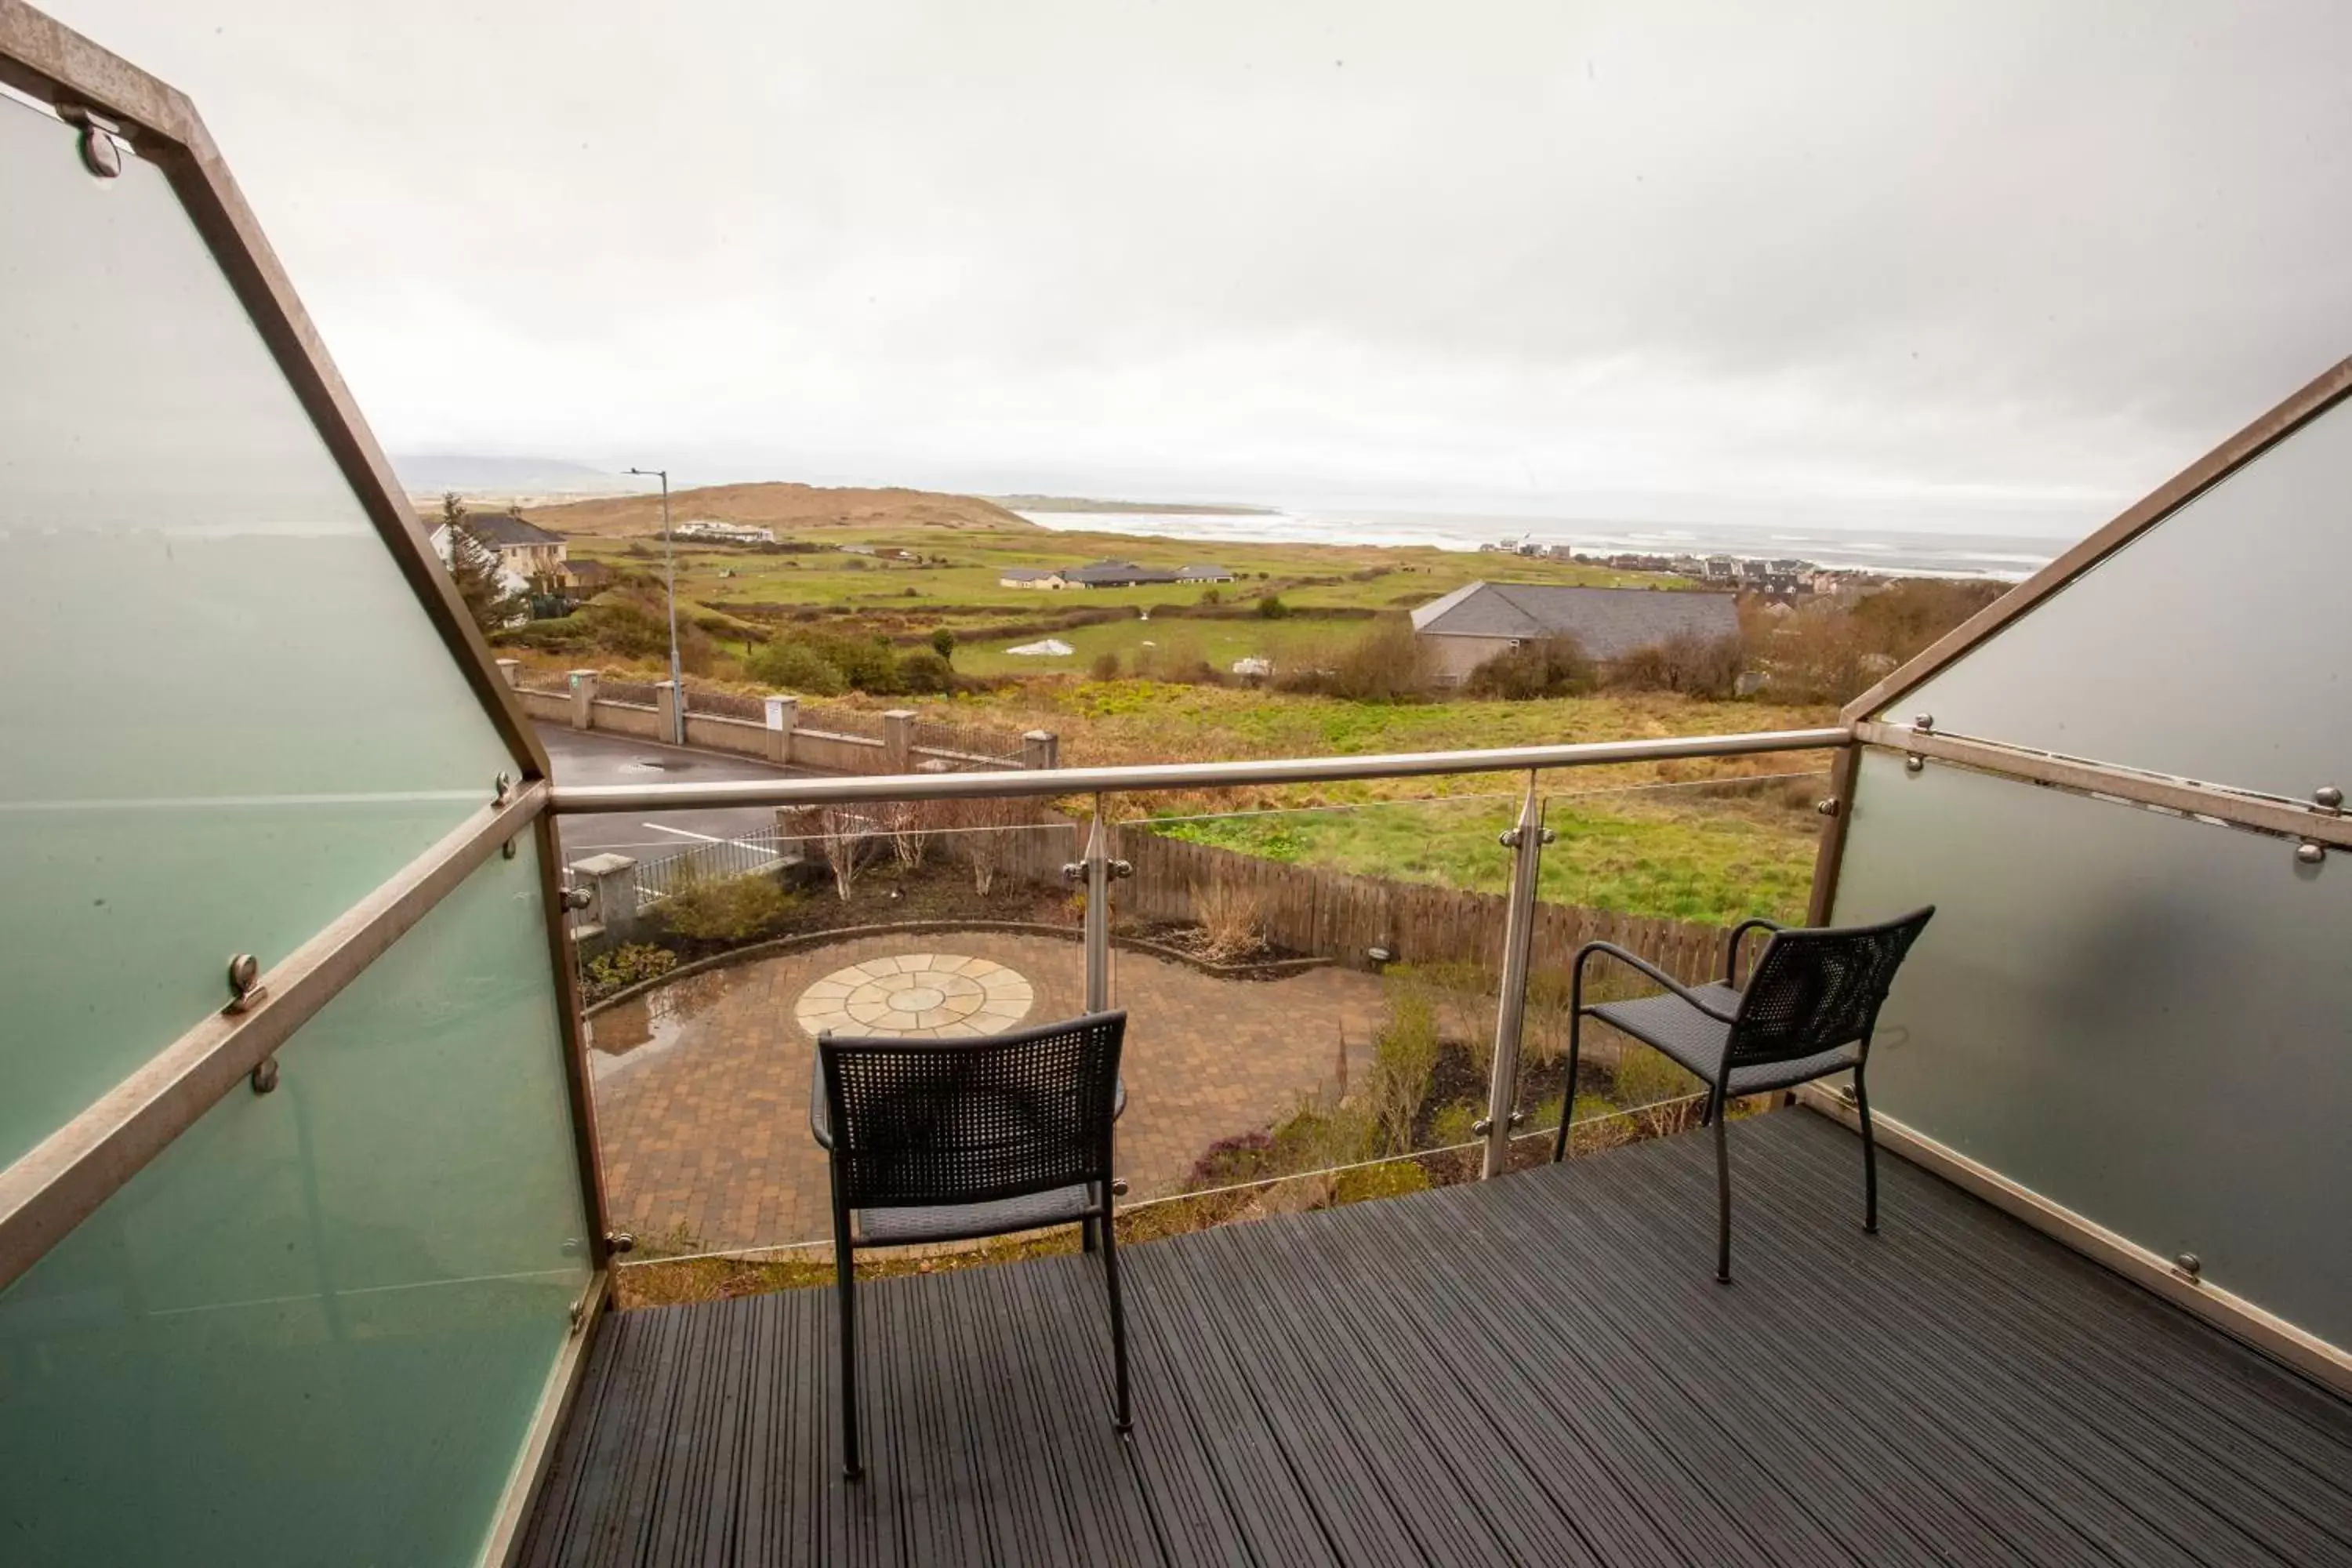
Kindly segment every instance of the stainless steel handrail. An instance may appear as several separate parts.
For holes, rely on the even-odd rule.
[[[690,784],[553,786],[550,809],[558,814],[769,805],[792,806],[864,802],[1167,791],[1584,767],[1623,763],[1843,748],[1854,743],[1851,731],[1838,728],[1477,750],[989,773],[727,781]]]
[[[509,790],[477,812],[312,938],[253,979],[235,1006],[205,1018],[0,1173],[0,1289],[16,1279],[278,1049],[509,839],[529,832],[545,805],[546,786],[535,782]]]

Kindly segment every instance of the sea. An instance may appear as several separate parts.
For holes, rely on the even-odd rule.
[[[1484,546],[1567,545],[1580,553],[1722,553],[1748,558],[1795,558],[1820,565],[1894,574],[2023,579],[2060,553],[2073,541],[2050,535],[1836,528],[1764,524],[1640,524],[1456,514],[1302,510],[1232,511],[1019,511],[1019,515],[1048,530],[1197,541],[1205,544],[1279,542],[1433,547],[1472,552]]]

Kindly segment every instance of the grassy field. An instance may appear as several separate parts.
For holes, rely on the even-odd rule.
[[[941,626],[957,631],[956,668],[968,677],[1038,676],[952,699],[842,698],[844,706],[915,707],[928,718],[1015,731],[1053,730],[1068,765],[1468,749],[1811,727],[1832,721],[1831,710],[1640,693],[1517,702],[1371,703],[1138,679],[1087,679],[1097,656],[1114,652],[1129,672],[1148,651],[1164,667],[1192,658],[1223,671],[1245,656],[1293,663],[1364,635],[1372,615],[1395,614],[1479,577],[1524,582],[1647,584],[1658,580],[1551,562],[1433,549],[1282,544],[1218,544],[1049,531],[966,498],[739,486],[679,496],[677,516],[766,523],[810,549],[791,552],[697,544],[678,551],[680,607],[717,640],[705,679],[740,681],[740,658],[760,640],[803,629],[919,641]],[[1767,773],[1825,772],[1827,758],[1816,756],[1585,769],[1546,782],[1559,838],[1547,855],[1544,896],[1568,902],[1700,921],[1801,912],[1820,820],[1810,809],[1820,783],[1745,784]],[[1304,864],[1490,890],[1502,887],[1508,860],[1494,845],[1518,780],[1486,774],[1122,798],[1120,815],[1204,819],[1171,825],[1181,836]],[[661,567],[656,513],[642,498],[533,511],[533,520],[571,533],[572,555],[651,574]],[[1214,561],[1240,576],[1231,584],[1050,592],[1002,587],[1005,568],[1077,564],[1107,557],[1169,567]],[[1018,658],[1004,650],[1051,635],[1074,647],[1066,658]],[[1298,615],[1264,619],[1250,610],[1271,593]],[[532,668],[560,669],[577,658],[524,651]]]
[[[982,700],[925,705],[972,722],[1056,730],[1066,761],[1083,764],[1447,750],[1809,728],[1831,722],[1833,710],[1638,694],[1516,702],[1481,701],[1389,705],[1133,680],[1034,683]],[[1826,790],[1828,754],[1813,752],[1553,771],[1539,780],[1557,839],[1545,850],[1543,896],[1557,902],[1687,920],[1722,921],[1759,913],[1789,920],[1802,915],[1821,821],[1812,805]],[[1513,818],[1525,774],[1468,774],[1122,797],[1113,807],[1123,817],[1160,817],[1175,836],[1294,863],[1495,892],[1506,886],[1509,862],[1495,837]]]
[[[1079,612],[1167,610],[1209,603],[1248,604],[1269,593],[1301,610],[1402,610],[1481,577],[1557,584],[1652,585],[1662,580],[1570,563],[1432,548],[1202,542],[1047,530],[975,499],[900,491],[829,491],[793,486],[741,486],[678,493],[674,512],[679,522],[705,517],[775,527],[779,540],[810,547],[792,553],[698,542],[677,548],[679,595],[725,639],[730,626],[758,628],[855,616],[860,628],[911,639],[944,625],[976,644],[973,673],[1006,673],[993,662],[1022,628]],[[532,521],[566,534],[572,557],[657,574],[663,563],[657,505],[635,496],[526,510]],[[1074,566],[1106,558],[1171,568],[1212,562],[1235,572],[1238,581],[1211,589],[1192,585],[1054,591],[1005,588],[999,580],[1008,567]],[[1219,622],[1202,635],[1226,664],[1268,639]],[[1139,618],[1127,632],[1092,631],[1087,657],[1108,647],[1126,654],[1145,637]],[[1305,634],[1269,634],[1276,643]]]
[[[1544,850],[1539,896],[1558,904],[1727,924],[1754,913],[1797,921],[1804,912],[1821,819],[1811,806],[1826,785],[1825,773],[1808,772],[1788,777],[1590,793],[1586,780],[1570,775],[1547,778],[1546,822],[1558,836]],[[1503,795],[1179,818],[1162,827],[1172,836],[1289,863],[1490,892],[1507,887],[1511,859],[1496,837],[1517,818],[1517,799]]]
[[[1066,657],[1014,656],[1008,649],[1039,640],[1029,637],[1003,637],[959,646],[954,662],[961,671],[978,676],[1087,673],[1099,655],[1111,652],[1121,659],[1123,668],[1133,668],[1138,658],[1154,652],[1160,658],[1205,660],[1214,670],[1229,671],[1235,661],[1247,658],[1267,658],[1280,667],[1330,648],[1362,634],[1367,624],[1361,620],[1160,617],[1146,620],[1133,617],[1051,633],[1075,650]]]

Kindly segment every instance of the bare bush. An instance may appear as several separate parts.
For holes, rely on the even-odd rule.
[[[1484,661],[1471,671],[1464,686],[1471,696],[1519,700],[1588,694],[1597,685],[1597,668],[1573,636],[1562,635],[1523,644]]]
[[[1193,893],[1193,912],[1202,930],[1202,952],[1213,961],[1223,963],[1251,957],[1265,948],[1263,928],[1263,903],[1257,894],[1227,878],[1219,878]]]
[[[1164,639],[1138,648],[1132,657],[1133,672],[1137,677],[1163,682],[1201,685],[1219,683],[1221,677],[1207,658],[1202,639],[1188,632],[1172,632]]]
[[[896,801],[880,804],[874,811],[878,826],[890,836],[890,849],[898,864],[907,871],[919,870],[926,860],[939,814],[935,803],[919,801]]]
[[[1014,850],[1017,827],[1024,819],[1024,805],[1018,800],[1005,797],[969,797],[951,802],[960,846],[972,869],[976,894],[984,899],[990,895],[996,877]]]
[[[1339,653],[1325,673],[1325,689],[1329,695],[1352,700],[1397,702],[1417,700],[1429,690],[1433,674],[1430,647],[1415,633],[1409,619],[1400,616],[1383,618]]]
[[[873,858],[877,826],[872,817],[836,807],[825,807],[818,814],[817,835],[824,858],[832,875],[837,894],[845,902],[851,898],[856,878]]]
[[[1743,664],[1744,649],[1738,636],[1710,638],[1685,632],[1619,657],[1609,668],[1609,683],[1622,688],[1668,691],[1683,695],[1717,699],[1732,696]]]

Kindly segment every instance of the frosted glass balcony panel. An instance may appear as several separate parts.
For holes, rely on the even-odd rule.
[[[466,1563],[476,1558],[590,1274],[537,866],[528,847],[512,861],[493,858],[280,1050],[280,1085],[267,1096],[238,1088],[0,1297],[0,1533],[8,1563]]]
[[[1931,713],[1939,730],[2307,801],[2325,784],[2352,791],[2352,642],[2347,642],[2346,584],[2352,581],[2352,403],[2342,403],[2266,451],[1890,708],[1892,719]]]
[[[2342,1194],[2352,1183],[2352,973],[2344,945],[2352,926],[2352,858],[2302,866],[2286,841],[1932,763],[1913,776],[1897,755],[1865,752],[1835,905],[1840,922],[1879,920],[1931,901],[1939,911],[1908,959],[1884,1015],[1869,1072],[1874,1107],[2164,1258],[2197,1253],[2207,1279],[2338,1344],[2352,1344],[2352,1249],[2342,1245]]]
[[[14,1160],[227,998],[223,972],[232,952],[281,959],[489,798],[496,773],[514,766],[486,714],[161,172],[135,157],[110,181],[83,169],[73,129],[10,99],[0,101],[0,989],[11,1009],[0,1046],[0,1164]]]

